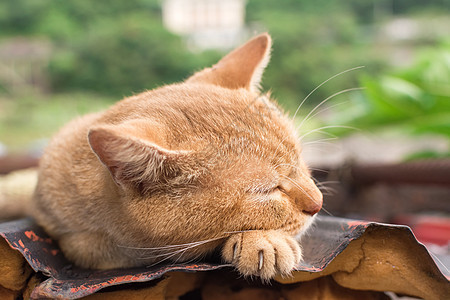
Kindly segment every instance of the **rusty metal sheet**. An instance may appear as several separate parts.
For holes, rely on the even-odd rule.
[[[33,269],[37,272],[41,272],[49,278],[36,288],[33,292],[33,297],[42,297],[76,299],[96,292],[103,288],[121,284],[150,281],[159,278],[164,274],[171,271],[184,271],[189,272],[213,270],[231,266],[217,262],[164,264],[148,267],[108,270],[88,270],[75,267],[64,257],[57,245],[45,232],[30,219],[24,219],[16,221],[0,224],[0,235],[4,237],[13,248],[21,252]],[[300,271],[317,272],[324,270],[329,263],[346,248],[351,241],[359,238],[370,226],[387,226],[409,231],[408,227],[404,226],[386,225],[331,217],[319,216],[316,221],[314,227],[304,236],[302,241],[304,260],[296,269]]]

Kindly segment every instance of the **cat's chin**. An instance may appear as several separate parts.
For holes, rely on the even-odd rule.
[[[310,231],[314,225],[314,222],[316,218],[317,214],[313,216],[310,216],[307,218],[297,234],[295,234],[294,238],[298,241],[300,241],[302,237]]]

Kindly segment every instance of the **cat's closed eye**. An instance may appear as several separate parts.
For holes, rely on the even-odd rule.
[[[282,185],[279,185],[275,188],[278,190],[279,190],[282,194],[287,195],[287,191],[286,190]]]
[[[275,185],[260,185],[253,187],[249,188],[247,191],[247,193],[251,194],[260,195],[267,195],[276,192],[278,188],[278,185],[274,184]]]
[[[258,189],[252,189],[251,192],[252,194],[256,194],[269,196],[270,195],[274,195],[278,194],[287,196],[288,193],[287,192],[285,188],[280,184],[278,184],[276,185],[260,187],[256,188]]]

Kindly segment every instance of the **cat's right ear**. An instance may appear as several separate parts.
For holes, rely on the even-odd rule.
[[[183,171],[184,167],[189,161],[190,151],[175,151],[166,149],[149,141],[145,140],[125,134],[111,126],[109,127],[101,127],[89,129],[88,137],[88,141],[91,148],[101,162],[106,166],[114,181],[120,186],[127,186],[139,190],[142,194],[152,189],[159,183],[179,175]]]
[[[244,88],[253,92],[258,92],[260,88],[260,83],[264,69],[265,69],[270,59],[271,42],[271,38],[269,34],[265,33],[255,37],[242,46],[234,50],[224,57],[215,65],[211,68],[207,68],[195,74],[186,81],[188,83],[208,83],[231,89],[235,89]]]

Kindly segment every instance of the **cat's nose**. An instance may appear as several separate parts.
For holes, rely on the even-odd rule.
[[[289,194],[293,197],[300,210],[304,213],[312,216],[316,214],[321,210],[323,202],[323,195],[311,179],[304,179],[300,182],[303,182],[301,187],[299,182],[298,189],[292,189]]]
[[[309,202],[308,203],[303,209],[302,212],[304,213],[312,216],[316,214],[321,210],[323,201],[321,196],[320,199],[314,199]]]
[[[323,196],[321,192],[315,184],[313,180],[307,177],[297,179],[297,181],[291,181],[282,185],[284,186],[283,191],[293,200],[295,204],[302,213],[312,216],[316,214],[321,210],[323,202]]]
[[[306,214],[308,214],[312,216],[316,214],[321,210],[323,202],[323,196],[322,194],[315,184],[313,182],[313,184],[310,188],[305,191],[306,197],[305,201],[303,202],[303,206],[302,211]]]

